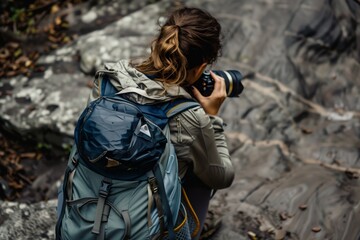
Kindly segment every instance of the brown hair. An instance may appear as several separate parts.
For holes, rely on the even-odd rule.
[[[208,13],[197,8],[189,8],[185,7],[174,11],[168,18],[166,22],[161,28],[158,37],[152,43],[150,57],[135,67],[139,71],[145,74],[152,75],[158,80],[163,82],[165,86],[173,84],[179,85],[183,84],[187,76],[187,71],[204,63],[211,64],[216,60],[220,53],[221,46],[220,39],[221,26],[215,18]]]

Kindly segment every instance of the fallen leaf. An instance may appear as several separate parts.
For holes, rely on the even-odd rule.
[[[62,22],[61,17],[57,16],[59,17],[56,17],[55,22],[56,25],[60,25]]]
[[[10,54],[9,50],[5,48],[1,48],[3,49],[0,49],[0,58],[2,59],[6,59]]]
[[[58,48],[59,47],[58,44],[51,44],[50,46],[51,50],[52,48],[53,50]]]
[[[63,22],[61,25],[61,27],[66,29],[70,27],[69,23],[67,22]]]
[[[314,227],[312,229],[313,232],[320,232],[321,230],[322,229],[318,226]]]
[[[308,206],[305,204],[303,204],[299,206],[299,209],[302,210],[306,210]]]
[[[22,48],[21,50],[20,48],[16,50],[13,55],[15,58],[19,57],[22,53]]]
[[[63,43],[69,43],[71,40],[69,36],[65,36],[62,40]]]
[[[18,74],[14,71],[8,71],[6,74],[7,77],[12,77]]]
[[[15,42],[10,42],[5,45],[9,48],[15,49],[19,48],[20,44],[19,46],[19,43]]]
[[[54,43],[56,43],[60,40],[55,37],[51,35],[49,35],[48,38],[48,40]]]
[[[17,190],[21,189],[25,186],[21,183],[22,182],[18,183],[14,181],[11,181],[8,183],[9,187],[13,188]]]
[[[25,63],[25,67],[28,67],[32,65],[32,61],[31,60],[27,60]]]
[[[251,240],[256,240],[257,238],[256,234],[254,232],[250,231],[248,231],[247,234]]]
[[[286,212],[283,212],[279,214],[280,219],[283,221],[287,220],[288,216]]]
[[[39,52],[35,51],[33,53],[32,51],[29,55],[29,58],[34,60],[35,62],[40,56]]]
[[[53,13],[53,14],[59,11],[60,9],[58,5],[56,4],[54,4],[51,8],[51,13]]]
[[[23,55],[22,56],[18,58],[15,62],[17,64],[23,64],[21,63],[25,64],[25,62],[29,60],[27,56]]]
[[[22,68],[18,71],[21,71],[19,72],[25,75],[27,74],[29,70],[26,68]]]

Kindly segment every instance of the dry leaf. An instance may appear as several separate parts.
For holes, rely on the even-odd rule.
[[[60,9],[58,5],[56,4],[54,4],[51,8],[51,13],[53,14],[59,11]]]
[[[251,240],[257,240],[257,237],[255,233],[251,231],[248,231],[247,234]]]
[[[288,216],[286,212],[283,212],[279,214],[280,219],[283,221],[287,220]]]
[[[306,210],[307,209],[307,205],[305,204],[303,204],[299,206],[299,209],[302,210]]]
[[[56,25],[60,25],[62,22],[61,18],[58,16],[57,18],[56,16],[55,23]]]
[[[32,61],[31,60],[27,60],[25,63],[25,67],[30,67],[32,65]]]
[[[321,230],[322,229],[318,226],[314,227],[312,229],[313,232],[320,232]]]

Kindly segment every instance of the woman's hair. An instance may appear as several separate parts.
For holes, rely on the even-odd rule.
[[[187,77],[187,71],[204,63],[210,64],[214,62],[220,54],[221,44],[220,39],[221,27],[217,20],[208,13],[197,8],[189,8],[185,7],[175,11],[170,15],[165,23],[161,28],[158,37],[152,42],[151,49],[151,53],[148,59],[134,67],[142,73],[154,76],[156,80],[162,81],[165,86],[173,84],[179,85],[183,84]]]

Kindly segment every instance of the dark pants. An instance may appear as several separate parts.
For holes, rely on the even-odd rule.
[[[199,219],[200,223],[200,230],[196,238],[193,239],[198,239],[202,230],[206,216],[209,204],[209,202],[211,198],[212,189],[211,189],[204,184],[190,171],[189,171],[183,179],[183,186],[186,192],[190,202],[191,203],[193,208]]]

